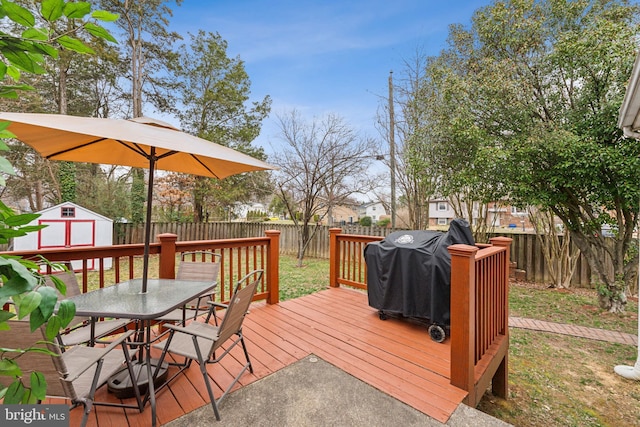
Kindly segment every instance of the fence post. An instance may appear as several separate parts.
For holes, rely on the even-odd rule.
[[[162,279],[175,279],[175,268],[176,248],[177,234],[165,233],[157,235],[157,238],[160,242],[159,276]]]
[[[512,239],[504,237],[496,237],[489,240],[493,246],[505,247],[504,270],[504,295],[501,296],[503,302],[504,309],[502,313],[502,323],[504,326],[502,333],[508,337],[509,331],[508,319],[509,315],[508,311],[509,285],[510,250]],[[506,399],[508,396],[508,350],[504,357],[492,379],[492,391],[495,395]]]
[[[475,359],[475,255],[479,248],[473,246],[456,244],[448,247],[448,251],[451,255],[451,292],[450,296],[451,318],[450,326],[451,332],[451,384],[469,393],[464,402],[476,402],[474,381]]]
[[[338,279],[339,275],[340,259],[340,249],[338,241],[338,235],[341,234],[342,230],[341,228],[329,228],[330,240],[330,274],[329,278],[330,282],[330,287],[339,287]]]
[[[267,304],[277,304],[279,301],[279,246],[280,230],[266,230],[265,235],[270,238],[269,248],[267,254],[267,282],[269,286],[269,293],[267,297]]]

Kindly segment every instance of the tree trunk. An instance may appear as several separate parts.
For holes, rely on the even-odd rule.
[[[617,255],[616,248],[612,249],[606,247],[602,237],[593,239],[600,239],[592,243],[584,236],[572,233],[573,240],[586,258],[591,268],[592,274],[592,281],[595,282],[599,297],[600,308],[607,310],[613,313],[621,313],[625,311],[627,301],[626,288],[626,277],[623,259],[621,261]],[[613,267],[613,272],[607,272],[605,265],[606,258],[611,258]]]

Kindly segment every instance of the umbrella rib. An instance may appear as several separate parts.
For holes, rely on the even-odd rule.
[[[70,152],[82,148],[89,146],[102,141],[106,140],[108,138],[101,138],[76,146],[63,150],[53,153],[44,157],[47,159],[51,159],[55,157],[56,156]]]
[[[192,154],[189,155],[215,178],[220,179],[218,175],[209,167],[200,160],[199,158]],[[150,158],[138,144],[133,144],[133,147],[121,141],[118,141],[126,147],[130,149],[139,153],[147,158]],[[180,153],[179,151],[173,150],[165,153],[159,156],[155,156],[156,160],[159,160],[172,155]]]
[[[206,165],[198,158],[192,154],[189,155],[204,168],[212,175],[217,179],[220,179],[217,174]]]
[[[52,159],[59,155],[80,149],[108,139],[109,138],[100,138],[77,146],[56,152],[44,157],[47,159]],[[130,144],[120,140],[115,140],[125,147],[139,154],[147,159],[150,159],[151,155],[146,153],[141,146],[135,143]],[[199,158],[192,154],[189,155],[214,177],[220,179],[218,175],[209,167],[200,160]],[[157,160],[179,153],[179,151],[172,150],[174,151],[169,151],[160,156],[155,157]]]
[[[125,147],[139,154],[149,160],[151,159],[151,155],[146,153],[137,143],[133,143],[132,146],[125,142],[120,140],[115,140],[119,143]]]

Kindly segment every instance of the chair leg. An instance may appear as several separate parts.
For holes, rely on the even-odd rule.
[[[243,338],[242,333],[240,333],[240,339],[245,356],[248,363],[248,367],[251,373],[253,373],[253,369],[248,352],[246,346],[245,342]]]
[[[221,420],[217,404],[210,382],[208,374],[206,368],[207,363],[205,361],[199,348],[196,335],[192,337],[194,345],[198,358],[198,363],[208,392],[215,416],[217,421]]]
[[[80,425],[81,427],[85,427],[87,424],[89,415],[91,411],[92,407],[92,400],[87,400],[82,402],[83,406],[83,417]]]

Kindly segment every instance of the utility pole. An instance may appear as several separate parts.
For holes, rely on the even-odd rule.
[[[393,71],[391,70],[388,78],[389,90],[389,135],[390,157],[391,188],[391,223],[392,229],[395,229],[396,223],[396,196],[395,192],[396,188],[396,174],[395,151],[394,109],[393,88],[393,81],[392,77]]]

